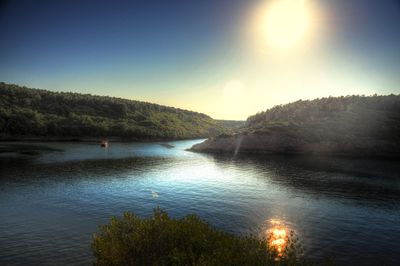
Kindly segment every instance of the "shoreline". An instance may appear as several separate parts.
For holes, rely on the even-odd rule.
[[[207,139],[207,137],[180,138],[175,139],[173,138],[169,138],[165,139],[161,138],[155,138],[143,139],[131,138],[109,137],[100,138],[96,137],[37,137],[32,136],[28,137],[0,137],[0,142],[8,143],[19,142],[79,142],[88,142],[99,143],[104,140],[106,140],[109,142],[140,142],[144,143],[155,142],[166,142],[171,141],[190,140]]]
[[[394,160],[400,160],[400,151],[389,142],[377,140],[375,142],[365,143],[362,145],[347,146],[342,142],[330,142],[326,143],[316,142],[310,142],[298,143],[296,139],[285,137],[284,135],[276,136],[278,135],[260,136],[238,134],[234,136],[212,138],[200,143],[194,145],[187,150],[192,152],[210,154],[222,154],[234,156],[245,155],[263,155],[298,156],[336,157],[345,158],[385,159]]]
[[[198,150],[190,148],[185,150],[190,152],[207,154],[214,155],[230,155],[234,157],[249,156],[279,156],[302,157],[325,157],[338,158],[361,159],[388,160],[395,161],[400,161],[400,154],[388,155],[367,155],[357,154],[335,153],[311,153],[281,152],[259,151],[251,151],[247,150],[238,152],[240,153],[235,154],[229,151],[209,149],[202,150]]]

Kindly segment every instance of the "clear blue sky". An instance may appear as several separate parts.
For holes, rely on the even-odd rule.
[[[258,36],[264,34],[256,31],[255,18],[271,1],[252,0],[112,1],[15,0],[2,2],[0,6],[0,81],[59,91],[70,91],[115,96],[152,102],[204,112],[215,118],[243,119],[252,114],[277,104],[285,103],[299,99],[307,99],[331,95],[400,93],[400,0],[305,0],[312,18],[306,34],[300,41],[285,51],[268,45]]]

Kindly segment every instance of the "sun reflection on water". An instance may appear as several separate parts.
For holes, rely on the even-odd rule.
[[[277,252],[278,257],[282,256],[287,246],[288,240],[288,229],[282,221],[276,219],[273,219],[269,220],[268,228],[266,232],[269,245],[270,248]]]

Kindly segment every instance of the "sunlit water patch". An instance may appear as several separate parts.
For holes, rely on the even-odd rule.
[[[266,233],[267,235],[268,243],[270,248],[276,250],[278,256],[282,256],[284,251],[287,247],[288,238],[289,236],[288,232],[288,228],[284,225],[282,221],[275,219],[270,219],[269,222],[269,227]]]

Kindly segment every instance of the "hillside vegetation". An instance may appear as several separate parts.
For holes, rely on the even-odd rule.
[[[246,125],[246,121],[242,120],[216,120],[217,122],[218,123],[228,129],[232,129],[232,130],[241,128]]]
[[[216,138],[212,138],[201,144],[194,146],[192,150],[199,151],[235,153],[262,153],[347,155],[352,156],[400,156],[400,95],[373,96],[360,96],[332,97],[313,100],[299,101],[289,104],[276,106],[268,110],[249,117],[246,122],[246,126],[237,130],[232,134],[226,134]]]
[[[177,139],[207,137],[223,133],[225,128],[208,116],[203,114],[166,106],[131,100],[86,94],[53,92],[45,90],[32,89],[0,82],[0,137],[4,139],[8,138],[33,137],[53,137],[70,138],[93,137],[116,137],[128,139]]]

